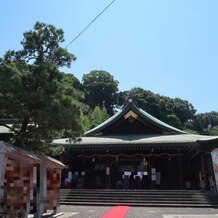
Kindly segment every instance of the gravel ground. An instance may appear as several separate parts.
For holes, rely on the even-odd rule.
[[[210,215],[217,215],[217,216],[212,216],[218,218],[218,214],[218,209],[210,208],[173,208],[151,207],[130,207],[126,216],[126,218],[139,218],[143,217],[156,218],[186,218],[197,217],[193,215],[201,215],[202,218],[206,217],[210,218],[209,214]],[[71,216],[66,216],[66,218],[99,218],[105,213],[111,209],[113,207],[93,206],[75,206],[61,205],[61,212],[69,212],[74,214]],[[187,215],[191,215],[192,216],[187,216]]]

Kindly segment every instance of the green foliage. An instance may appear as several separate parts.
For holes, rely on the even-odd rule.
[[[174,100],[173,98],[173,107],[172,109],[175,114],[176,114],[180,121],[183,126],[185,122],[189,120],[191,120],[193,119],[196,112],[196,111],[191,103],[190,104],[187,100],[183,100],[179,98],[175,98]]]
[[[81,91],[83,91],[83,87],[79,80],[72,74],[63,74],[64,78],[64,79],[70,86],[74,87],[77,91],[80,90],[80,94],[82,97],[81,101],[82,101],[84,97],[84,93]]]
[[[218,112],[212,111],[213,112],[201,113],[196,115],[195,118],[195,125],[198,129],[199,130],[203,130],[201,129],[207,128],[208,124],[211,124],[213,126],[218,125]]]
[[[6,52],[4,59],[9,62],[18,61],[25,64],[30,63],[38,64],[51,63],[60,67],[66,66],[70,67],[72,60],[76,59],[74,55],[69,53],[67,50],[59,46],[60,43],[64,41],[64,33],[62,29],[56,29],[53,25],[49,25],[40,22],[36,22],[34,26],[34,30],[28,31],[23,34],[25,39],[21,42],[23,49],[19,51],[10,51]]]
[[[14,144],[35,152],[51,153],[53,149],[50,143],[54,138],[71,137],[79,134],[81,130],[79,122],[81,103],[78,101],[82,98],[81,93],[76,90],[73,86],[75,82],[72,76],[66,75],[59,71],[59,67],[66,66],[70,66],[71,61],[76,58],[66,50],[60,47],[58,43],[63,42],[63,31],[52,26],[37,22],[34,27],[35,30],[24,33],[24,40],[22,41],[23,49],[19,51],[8,51],[4,57],[0,60],[0,103],[2,113],[18,119],[18,124],[14,126]],[[56,152],[59,149],[55,148]]]
[[[90,122],[89,116],[84,114],[85,113],[81,113],[80,120],[80,122],[82,126],[83,132],[85,132],[89,130],[90,130],[91,125]]]
[[[218,136],[218,125],[214,126],[211,130],[211,135],[213,135]]]
[[[104,108],[105,107],[101,108],[98,106],[97,105],[91,113],[90,116],[90,128],[93,128],[105,121],[105,120],[109,118],[109,114],[108,116],[106,109]]]
[[[218,112],[212,111],[213,112],[201,113],[196,115],[193,122],[194,128],[197,131],[203,134],[211,134],[211,131],[213,132],[212,135],[215,132],[212,131],[213,127],[218,126]]]
[[[181,129],[182,128],[181,123],[178,117],[174,114],[170,115],[167,115],[166,119],[166,123],[177,128]]]
[[[96,106],[105,107],[106,109],[108,114],[112,115],[113,113],[113,109],[117,102],[117,94],[116,96],[118,89],[118,81],[114,80],[113,76],[109,73],[105,71],[92,71],[88,74],[84,74],[83,79],[83,86],[85,94],[85,103],[87,103],[93,110]]]
[[[89,109],[90,110],[85,109],[83,113],[81,113],[80,119],[81,125],[82,123],[83,131],[85,132],[95,127],[103,122],[107,119],[109,118],[109,116],[105,108],[104,107],[102,108],[98,106],[96,106],[93,110]]]
[[[196,131],[191,129],[185,129],[185,132],[189,134],[200,134]]]

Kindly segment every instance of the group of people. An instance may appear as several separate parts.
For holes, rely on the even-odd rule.
[[[68,189],[72,189],[74,188],[79,189],[83,189],[84,187],[84,183],[85,181],[83,177],[82,176],[80,177],[70,177],[69,179],[69,177],[65,179],[65,188]]]
[[[133,175],[129,175],[131,176],[124,175],[122,178],[117,180],[116,189],[142,189],[142,179],[141,177],[136,175],[135,176]]]

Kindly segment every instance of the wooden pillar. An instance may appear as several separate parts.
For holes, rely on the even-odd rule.
[[[112,162],[111,163],[109,167],[109,187],[112,188],[112,168],[115,163],[118,162],[118,156],[116,156],[116,160],[115,160]]]
[[[206,176],[205,175],[205,172],[206,174],[205,169],[205,164],[203,156],[203,155],[202,153],[200,157],[201,159],[201,169],[202,175]]]
[[[107,179],[108,179],[108,187],[111,188],[112,188],[112,167],[115,162],[114,161],[110,164],[109,169],[109,175]]]
[[[201,188],[201,190],[204,190],[205,188],[205,173],[206,175],[205,168],[205,164],[204,159],[202,154],[200,155],[201,167],[201,171],[199,172],[199,176]]]
[[[182,158],[180,155],[178,158],[178,164],[179,178],[179,189],[183,189],[184,188],[184,184],[183,171]]]

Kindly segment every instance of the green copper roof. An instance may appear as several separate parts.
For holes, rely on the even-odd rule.
[[[123,109],[122,110],[118,112],[113,116],[96,127],[90,130],[83,135],[87,137],[94,136],[96,136],[101,135],[104,130],[109,127],[115,124],[116,124],[116,122],[123,118],[129,111],[133,111],[140,119],[152,125],[160,130],[164,134],[185,134],[185,132],[181,130],[169,125],[154,117],[135,105],[131,100],[123,107]],[[143,133],[146,134],[146,133],[147,132]]]
[[[194,145],[200,144],[205,142],[208,143],[214,142],[218,143],[218,136],[206,136],[202,135],[184,134],[166,135],[162,135],[158,134],[160,135],[128,135],[124,136],[124,135],[109,136],[87,137],[81,137],[77,139],[79,140],[73,141],[72,141],[68,138],[58,139],[53,141],[53,144],[56,144],[78,148],[93,147],[101,147],[106,146],[110,147],[113,146],[118,147],[123,145],[127,146],[128,145],[135,147],[133,146],[155,146],[174,145],[172,144],[181,145]]]

